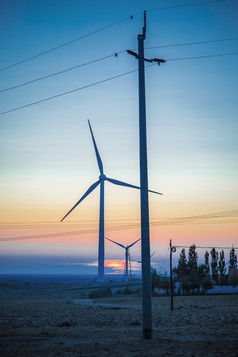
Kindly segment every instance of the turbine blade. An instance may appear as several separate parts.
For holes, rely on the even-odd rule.
[[[150,259],[156,252],[155,250],[150,256]]]
[[[128,248],[132,247],[134,245],[140,240],[142,239],[140,237],[139,239],[135,241],[135,242],[128,246],[126,247]]]
[[[137,189],[141,189],[139,188],[141,187],[137,186],[123,182],[118,180],[112,179],[107,177],[106,180],[112,183],[120,186],[124,186]],[[150,192],[162,195],[163,194],[155,191],[149,190],[147,191]]]
[[[149,192],[157,194],[162,195],[164,194],[156,191],[150,190],[147,191]]]
[[[129,187],[132,188],[140,189],[140,187],[126,183],[118,180],[112,179],[107,177],[106,180],[116,185]]]
[[[70,210],[61,220],[61,222],[76,208],[78,204],[84,200],[99,184],[100,182],[98,179],[98,181],[91,185],[87,191],[85,193],[80,199]]]
[[[92,138],[93,142],[96,155],[97,160],[100,173],[103,174],[103,166],[101,158],[99,154],[95,140],[92,129],[90,123],[89,119],[88,122]]]
[[[125,249],[127,248],[123,245],[110,239],[105,237],[106,239],[120,246]]]

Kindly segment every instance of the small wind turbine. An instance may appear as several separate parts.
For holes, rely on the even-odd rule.
[[[131,259],[131,261],[136,262],[142,264],[142,261],[140,260],[135,260]],[[155,250],[150,256],[150,259],[156,252]]]
[[[129,259],[129,248],[130,248],[138,242],[141,238],[140,238],[131,244],[126,246],[123,245],[119,243],[108,238],[105,238],[108,240],[121,247],[125,249],[125,260],[126,264],[125,269],[125,280],[128,281],[129,279],[128,266],[129,264],[128,265]]]
[[[138,189],[140,189],[140,187],[126,183],[121,181],[106,177],[103,170],[103,166],[101,158],[98,151],[91,126],[89,120],[88,121],[89,127],[91,134],[94,147],[98,165],[100,173],[99,180],[92,184],[84,194],[79,200],[69,211],[61,220],[61,222],[89,195],[100,183],[100,202],[99,225],[99,238],[98,259],[98,281],[103,283],[104,279],[104,181],[108,181],[116,185],[128,187]],[[151,192],[162,195],[161,193],[154,191],[148,191]]]

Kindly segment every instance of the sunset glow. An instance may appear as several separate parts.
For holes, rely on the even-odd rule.
[[[125,262],[120,260],[106,260],[105,263],[105,267],[109,267],[114,268],[117,270],[124,270],[125,268]]]

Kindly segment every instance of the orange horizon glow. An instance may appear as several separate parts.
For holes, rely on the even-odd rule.
[[[125,261],[119,260],[106,260],[104,264],[105,267],[116,268],[118,270],[124,270],[125,268]]]

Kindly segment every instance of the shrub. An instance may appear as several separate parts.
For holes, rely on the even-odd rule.
[[[117,292],[115,293],[120,294],[124,294],[129,295],[133,293],[133,292],[129,287],[128,285],[127,287],[126,287],[122,289],[117,290]]]
[[[95,298],[99,298],[110,297],[112,294],[111,288],[107,286],[102,286],[104,287],[101,287],[92,291],[91,293],[90,291],[89,298],[93,299]]]

